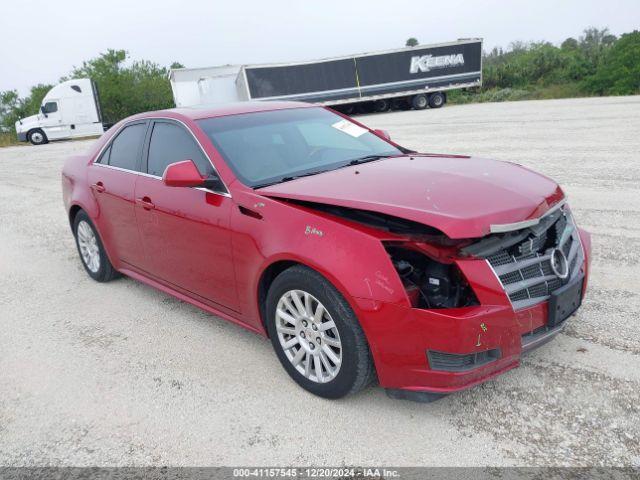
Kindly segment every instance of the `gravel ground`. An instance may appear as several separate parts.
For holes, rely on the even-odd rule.
[[[590,289],[582,309],[555,340],[525,357],[521,367],[487,384],[428,405],[388,399],[378,386],[343,401],[327,401],[308,395],[287,378],[266,340],[125,277],[105,285],[92,282],[81,267],[61,202],[60,170],[66,155],[84,151],[91,142],[70,142],[0,149],[0,411],[0,465],[292,465],[568,465],[640,465],[640,158],[640,97],[626,97],[451,106],[436,111],[400,112],[359,117],[368,124],[388,130],[397,142],[421,151],[466,153],[522,163],[558,180],[567,192],[578,222],[593,233],[594,258]]]

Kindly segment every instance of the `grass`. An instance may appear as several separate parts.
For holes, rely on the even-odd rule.
[[[22,144],[17,140],[15,133],[9,132],[4,132],[0,133],[0,147],[4,147],[18,145]]]
[[[523,88],[502,88],[482,89],[478,91],[453,91],[448,94],[447,101],[452,104],[459,104],[508,101],[554,99],[584,97],[590,95],[582,90],[577,84],[568,83],[543,86],[535,86]]]

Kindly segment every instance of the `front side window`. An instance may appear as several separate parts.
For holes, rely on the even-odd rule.
[[[58,111],[58,107],[57,102],[48,102],[46,103],[45,103],[42,109],[43,113],[47,114],[56,112]]]
[[[147,173],[161,177],[168,165],[185,160],[192,160],[195,164],[201,174],[205,177],[213,173],[213,169],[209,161],[196,143],[191,134],[186,131],[183,127],[169,122],[155,122],[150,140],[147,167]]]
[[[199,120],[198,123],[225,159],[238,178],[248,186],[257,187],[286,180],[292,177],[339,168],[364,157],[401,155],[402,151],[365,129],[324,108],[299,108],[223,116]]]
[[[131,170],[137,170],[138,161],[147,126],[145,122],[124,127],[111,144],[108,164],[111,166]],[[105,163],[103,159],[101,163]]]

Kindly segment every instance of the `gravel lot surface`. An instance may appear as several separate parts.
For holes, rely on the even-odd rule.
[[[86,150],[91,142],[68,142],[0,149],[0,465],[344,465],[640,465],[640,123],[640,97],[625,97],[454,106],[418,112],[398,112],[360,117],[366,124],[388,130],[398,143],[422,151],[472,154],[523,163],[558,180],[568,194],[579,224],[593,232],[594,256],[590,289],[582,309],[558,338],[523,358],[522,366],[487,384],[431,404],[390,400],[378,386],[343,401],[325,401],[304,392],[286,377],[268,341],[126,277],[105,285],[91,281],[81,266],[61,203],[60,170],[66,155]]]

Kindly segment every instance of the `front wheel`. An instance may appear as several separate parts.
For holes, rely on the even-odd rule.
[[[28,140],[34,145],[41,145],[47,143],[48,143],[48,139],[45,133],[40,129],[35,129],[31,131],[30,131],[28,135]]]
[[[366,338],[354,313],[348,303],[332,284],[315,271],[302,266],[295,266],[284,271],[275,279],[268,292],[266,308],[266,325],[272,344],[281,363],[293,380],[310,392],[321,397],[335,399],[361,390],[370,384],[376,376]]]

